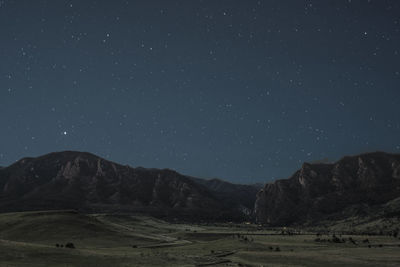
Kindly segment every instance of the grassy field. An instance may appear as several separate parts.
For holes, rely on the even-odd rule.
[[[94,214],[90,215],[79,214],[73,211],[48,211],[46,212],[28,212],[0,214],[0,266],[108,266],[269,266],[400,266],[400,239],[388,236],[380,236],[338,235],[334,239],[331,234],[318,236],[314,233],[289,234],[281,235],[282,229],[261,229],[255,225],[241,224],[225,224],[203,225],[175,224],[144,216]],[[73,243],[76,248],[65,248],[66,243]]]

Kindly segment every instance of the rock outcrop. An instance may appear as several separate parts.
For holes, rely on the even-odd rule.
[[[361,215],[366,216],[369,211],[400,197],[400,155],[377,152],[355,156],[345,157],[334,164],[312,164],[304,163],[301,169],[288,179],[279,180],[268,184],[258,192],[255,207],[256,218],[258,222],[273,225],[288,225],[310,223],[315,223],[322,220],[339,220],[350,216]]]

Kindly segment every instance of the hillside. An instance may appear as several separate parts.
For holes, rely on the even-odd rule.
[[[74,209],[87,212],[139,212],[156,216],[172,218],[176,217],[193,220],[233,220],[244,220],[246,216],[241,207],[249,204],[248,199],[240,199],[231,205],[221,202],[217,192],[210,190],[204,185],[188,177],[168,169],[161,170],[157,169],[133,168],[108,161],[89,153],[67,151],[49,154],[36,158],[24,158],[13,164],[0,170],[0,212],[6,212],[51,209]]]
[[[398,201],[393,201],[400,197],[400,155],[390,154],[377,152],[343,158],[334,164],[311,164],[305,163],[292,177],[267,184],[257,195],[255,206],[256,217],[258,222],[273,225],[313,224],[323,221],[333,222],[347,219],[353,217],[366,220],[377,220],[381,218],[390,218],[398,216],[400,212]]]
[[[192,178],[195,182],[205,186],[209,190],[214,193],[221,202],[231,206],[238,206],[242,208],[243,212],[249,215],[253,213],[253,210],[257,192],[262,188],[262,184],[249,184],[251,185],[243,184],[233,184],[216,178],[212,179],[206,179]]]

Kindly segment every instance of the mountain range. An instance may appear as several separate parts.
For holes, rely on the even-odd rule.
[[[295,172],[290,178],[279,180],[266,184],[264,188],[258,192],[255,204],[255,213],[258,222],[273,225],[293,225],[316,224],[322,221],[338,221],[353,218],[373,218],[377,219],[388,218],[400,218],[400,155],[377,152],[353,156],[347,156],[332,164],[312,164],[304,163],[301,169]]]
[[[258,185],[238,185],[215,179],[209,181],[182,175],[172,170],[166,169],[158,169],[134,168],[111,162],[89,153],[69,151],[48,154],[35,158],[24,158],[7,167],[0,169],[0,212],[31,210],[56,209],[74,209],[86,212],[139,212],[161,217],[171,218],[175,217],[196,220],[246,220],[251,216],[257,191],[262,187]]]
[[[353,223],[356,218],[367,218],[377,220],[400,217],[400,155],[378,152],[345,157],[334,163],[306,163],[288,179],[277,180],[264,186],[260,184],[248,185],[234,184],[218,179],[204,179],[183,175],[169,169],[150,169],[117,164],[86,152],[64,151],[49,154],[35,158],[24,158],[7,167],[0,168],[0,212],[11,212],[33,210],[73,209],[87,213],[141,213],[169,219],[197,221],[255,221],[259,223],[275,226],[292,225],[317,225],[322,222],[348,220]]]

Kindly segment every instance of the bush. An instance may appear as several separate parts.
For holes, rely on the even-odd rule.
[[[66,244],[65,247],[68,248],[74,249],[75,247],[73,243],[70,242]]]
[[[355,245],[357,245],[357,244],[353,238],[352,240],[352,237],[347,238],[349,239],[349,241]]]
[[[334,235],[332,237],[332,241],[335,243],[341,243],[342,242],[339,238]]]
[[[396,238],[397,238],[399,233],[398,232],[397,230],[393,232],[393,237]]]

